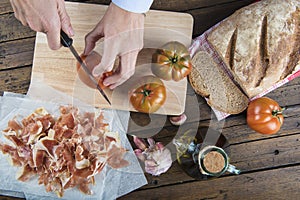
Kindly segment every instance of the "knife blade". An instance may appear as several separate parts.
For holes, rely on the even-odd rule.
[[[69,48],[72,53],[81,66],[89,77],[90,79],[96,87],[97,89],[107,102],[111,105],[111,103],[107,96],[103,90],[99,85],[97,81],[93,75],[92,74],[87,67],[85,63],[81,58],[72,44],[73,44],[73,39],[68,36],[64,31],[61,31],[60,38],[61,36],[61,44],[65,47]]]

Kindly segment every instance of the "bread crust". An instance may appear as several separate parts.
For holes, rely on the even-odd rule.
[[[233,73],[236,80],[250,98],[255,96],[268,89],[277,82],[285,78],[300,68],[299,64],[300,40],[300,1],[296,0],[265,0],[250,5],[239,10],[229,17],[221,22],[215,29],[210,32],[207,39],[223,60],[229,70]]]

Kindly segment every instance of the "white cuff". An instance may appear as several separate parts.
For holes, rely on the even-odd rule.
[[[111,1],[119,7],[125,10],[136,13],[146,13],[150,8],[153,2],[153,0],[113,0]]]

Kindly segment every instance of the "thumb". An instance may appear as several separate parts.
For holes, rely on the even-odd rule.
[[[66,10],[64,1],[58,1],[58,13],[60,18],[61,24],[61,29],[70,37],[74,36],[74,31],[72,27],[69,15],[68,15]]]
[[[85,42],[84,55],[88,55],[94,48],[96,44],[97,41],[104,37],[103,30],[103,25],[101,21],[94,27],[94,29],[85,36]]]

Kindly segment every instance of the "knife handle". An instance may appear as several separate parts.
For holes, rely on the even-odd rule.
[[[73,39],[68,36],[62,29],[60,34],[61,40],[61,44],[65,47],[70,47],[72,45],[73,41]]]

